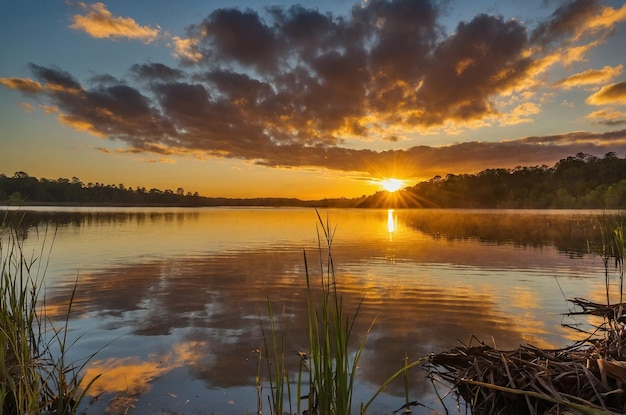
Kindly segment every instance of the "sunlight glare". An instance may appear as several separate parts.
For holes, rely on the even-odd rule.
[[[404,184],[404,181],[399,179],[392,178],[388,178],[386,179],[385,179],[380,182],[383,189],[389,192],[394,192],[402,188]]]
[[[392,209],[388,209],[388,213],[387,228],[389,235],[391,241],[392,235],[395,231],[395,223],[394,210]]]

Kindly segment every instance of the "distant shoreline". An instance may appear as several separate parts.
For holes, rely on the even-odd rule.
[[[183,188],[172,190],[148,189],[144,187],[128,188],[123,185],[85,184],[77,178],[52,180],[33,177],[24,172],[17,172],[11,177],[0,174],[0,204],[41,206],[134,207],[304,207],[333,208],[382,208],[389,209],[414,208],[501,209],[626,209],[626,158],[620,158],[614,153],[608,153],[602,158],[581,153],[561,160],[554,167],[542,166],[519,167],[512,169],[496,168],[486,169],[478,173],[440,176],[395,191],[381,190],[373,194],[356,197],[331,197],[314,200],[303,200],[293,197],[253,197],[243,198],[202,196],[196,192],[184,192]]]
[[[170,203],[172,204],[162,203],[143,204],[123,203],[93,203],[71,202],[28,202],[20,203],[4,201],[0,201],[0,208],[13,207],[107,207],[175,207],[195,208],[210,207],[329,207],[328,205],[320,202],[319,204],[314,201],[298,201],[301,203],[286,204],[282,204],[255,202],[256,199],[236,199],[241,203],[218,203],[188,204]],[[251,202],[246,202],[248,200]]]
[[[36,202],[25,204],[20,204],[0,202],[0,210],[8,208],[14,208],[13,210],[43,207],[49,207],[70,208],[74,207],[81,208],[193,208],[292,208],[313,208],[336,209],[384,209],[401,210],[405,209],[434,210],[440,209],[445,210],[457,210],[512,211],[587,211],[610,212],[619,213],[625,211],[622,209],[609,209],[593,208],[571,207],[561,207],[557,208],[553,207],[539,208],[532,207],[526,208],[510,208],[504,207],[488,208],[484,207],[476,208],[444,207],[389,207],[363,206],[350,206],[340,207],[326,204],[316,204],[312,201],[310,204],[294,205],[246,204],[217,204],[195,205],[171,204],[131,204],[111,203],[107,204],[77,203],[68,202],[64,203],[58,203]]]

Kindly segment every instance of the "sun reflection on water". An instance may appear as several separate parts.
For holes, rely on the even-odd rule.
[[[389,233],[389,238],[391,242],[393,235],[396,229],[395,215],[393,209],[388,209],[387,214],[388,214],[387,225],[387,229]]]

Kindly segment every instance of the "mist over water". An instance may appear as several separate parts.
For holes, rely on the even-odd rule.
[[[51,318],[62,318],[75,281],[78,285],[69,328],[77,341],[70,351],[70,358],[82,358],[103,347],[88,367],[87,377],[104,374],[91,391],[100,396],[87,413],[190,413],[243,414],[257,411],[255,377],[258,371],[258,350],[262,345],[261,325],[268,322],[267,299],[271,300],[279,328],[284,331],[289,363],[296,371],[299,351],[307,350],[305,254],[314,286],[328,253],[318,247],[318,232],[322,232],[315,210],[278,208],[265,209],[241,208],[127,208],[45,208],[24,212],[25,246],[37,253],[45,238],[55,237],[45,278],[46,310]],[[564,298],[582,297],[599,301],[606,299],[602,259],[586,251],[599,237],[599,221],[611,217],[604,212],[562,211],[355,210],[331,209],[318,212],[334,233],[332,253],[338,285],[347,311],[352,313],[364,298],[355,331],[358,342],[375,319],[359,368],[355,410],[394,372],[402,367],[405,353],[412,360],[478,339],[505,349],[527,342],[543,347],[564,347],[581,335],[561,324],[585,323],[562,317],[571,307]],[[440,411],[442,407],[421,370],[411,373],[411,398]],[[402,383],[392,384],[371,409],[371,413],[391,413],[404,404]],[[413,413],[433,413],[428,408],[417,407]],[[453,414],[455,401],[449,401]]]

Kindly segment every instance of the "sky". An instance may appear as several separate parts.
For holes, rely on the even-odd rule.
[[[78,178],[83,182],[198,192],[206,196],[235,197],[292,197],[314,199],[368,195],[380,190],[383,179],[394,178],[409,186],[437,175],[475,173],[488,168],[553,165],[559,160],[581,152],[601,157],[610,152],[626,157],[626,4],[620,1],[486,0],[417,0],[233,1],[107,0],[100,2],[19,0],[4,2],[0,16],[0,165],[0,174],[11,176],[19,170],[40,179]]]

